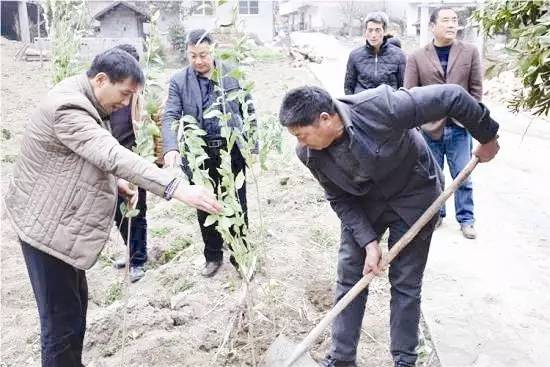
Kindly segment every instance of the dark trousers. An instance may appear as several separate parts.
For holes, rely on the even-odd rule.
[[[197,211],[199,225],[203,240],[205,244],[204,255],[207,262],[222,261],[223,257],[223,239],[215,227],[215,225],[205,227],[204,222],[209,214],[200,210]],[[214,182],[216,193],[222,177],[218,171],[218,167],[220,167],[221,159],[219,152],[219,148],[207,148],[207,152],[209,157],[204,163],[205,167],[208,171],[210,177]],[[242,171],[245,175],[246,162],[236,144],[231,152],[232,166],[232,171],[235,177]],[[245,217],[245,222],[248,223],[247,214],[246,187],[246,182],[237,192],[238,198]],[[232,255],[230,259],[232,264],[237,265]]]
[[[25,243],[20,241],[29,276],[39,312],[41,331],[42,367],[78,367],[83,366],[81,362],[83,343],[86,327],[86,316],[88,301],[88,291],[85,271],[76,268]]]
[[[138,215],[131,219],[130,232],[130,266],[142,266],[147,260],[147,226],[146,213],[147,209],[146,200],[146,192],[143,188],[138,188],[138,199],[136,207],[139,211]],[[115,222],[120,231],[125,244],[128,243],[128,218],[122,216],[119,207],[125,200],[119,195],[117,203],[117,208],[115,216]]]
[[[420,234],[416,236],[392,263],[389,269],[389,280],[391,285],[390,322],[391,351],[396,366],[402,367],[414,366],[417,358],[416,349],[418,342],[422,277],[426,265],[435,217]],[[330,355],[337,359],[347,361],[355,360],[368,293],[367,288],[351,302],[335,320],[332,327],[332,342]],[[365,249],[360,247],[355,241],[350,231],[343,228],[338,258],[337,281],[335,298],[337,303],[361,278],[365,259]],[[380,236],[389,228],[390,232],[388,243],[390,249],[410,227],[389,207],[373,226]]]

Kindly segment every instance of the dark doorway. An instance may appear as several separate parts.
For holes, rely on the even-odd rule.
[[[20,40],[19,20],[18,15],[18,5],[16,1],[1,1],[1,35],[6,38],[10,40]]]

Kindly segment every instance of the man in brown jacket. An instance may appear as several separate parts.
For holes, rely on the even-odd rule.
[[[430,16],[430,26],[434,36],[434,41],[417,50],[408,58],[405,71],[404,84],[405,88],[435,84],[456,84],[461,86],[480,102],[482,95],[482,72],[479,53],[474,45],[456,40],[458,25],[458,15],[452,8],[442,7],[435,10]],[[422,126],[424,136],[439,165],[443,170],[444,164],[444,158],[446,155],[451,175],[454,179],[470,160],[472,148],[472,137],[460,122],[452,118],[445,118],[441,120],[428,123]],[[472,183],[469,178],[455,193],[455,204],[456,218],[460,225],[463,235],[469,239],[474,239],[476,235],[474,224],[474,208],[472,191]],[[440,213],[439,226],[445,216],[445,206]]]
[[[175,198],[193,207],[209,212],[217,213],[222,209],[212,193],[201,187],[184,185],[181,181],[125,148],[109,133],[106,118],[115,110],[127,105],[131,97],[144,84],[144,76],[136,60],[126,52],[118,49],[111,49],[96,56],[86,74],[71,77],[56,85],[33,112],[26,126],[25,134],[5,199],[7,213],[19,238],[39,311],[41,330],[42,366],[55,367],[82,366],[81,357],[85,331],[88,295],[85,271],[95,263],[109,236],[116,207],[117,193],[131,197],[136,193],[129,189],[128,181],[167,199]]]

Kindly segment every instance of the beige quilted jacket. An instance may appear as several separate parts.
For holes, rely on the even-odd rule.
[[[30,245],[80,269],[89,269],[96,261],[109,236],[115,211],[117,191],[116,177],[120,177],[158,195],[163,195],[166,185],[172,180],[172,176],[123,147],[110,134],[101,117],[105,115],[97,103],[88,78],[83,74],[65,80],[53,88],[42,103],[34,111],[26,127],[21,149],[5,199],[7,212],[19,237]]]

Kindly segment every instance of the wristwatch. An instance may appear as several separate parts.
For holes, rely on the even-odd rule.
[[[181,178],[179,177],[175,177],[166,187],[164,193],[163,198],[167,200],[171,200],[174,194],[176,189],[180,183],[181,182]]]

